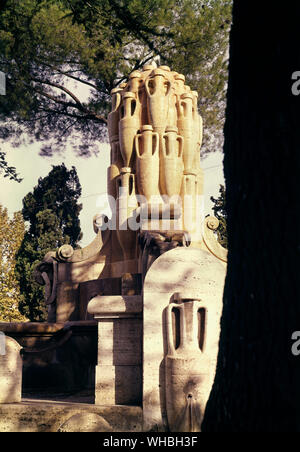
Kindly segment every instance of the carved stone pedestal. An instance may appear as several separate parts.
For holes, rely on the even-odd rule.
[[[22,359],[20,354],[21,346],[12,338],[1,334],[0,341],[1,339],[0,368],[0,403],[12,403],[21,402],[22,376]]]
[[[193,396],[193,404],[201,407],[201,412],[195,424],[198,429],[214,377],[217,357],[220,326],[220,318],[222,307],[222,297],[225,274],[225,269],[222,263],[208,252],[203,250],[193,248],[177,247],[159,256],[151,265],[145,276],[143,290],[143,431],[157,429],[162,431],[175,430],[187,424],[184,418],[188,411],[189,395]],[[185,298],[185,293],[192,294],[192,299],[197,301],[197,308],[205,310],[203,322],[197,318],[198,314],[191,317],[183,313],[179,322],[174,311],[173,337],[174,345],[170,342],[170,309],[177,306],[178,297]],[[206,359],[201,359],[201,364],[193,367],[195,359],[195,342],[199,336],[199,349],[196,354],[202,357],[200,345],[205,353]],[[205,382],[201,384],[199,375],[206,375]],[[170,351],[170,345],[174,351],[173,355]],[[197,388],[193,385],[195,379]],[[193,342],[188,338],[194,338]]]
[[[94,315],[94,317],[98,322],[98,362],[96,368],[95,391],[95,405],[141,405],[142,397],[142,300],[140,296],[96,296],[90,302],[88,306],[88,312]]]

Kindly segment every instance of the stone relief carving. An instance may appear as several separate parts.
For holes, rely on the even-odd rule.
[[[210,357],[205,353],[206,337],[206,331],[205,312],[203,308],[203,302],[201,298],[197,298],[194,294],[177,293],[174,302],[169,304],[167,308],[167,329],[168,353],[165,359],[166,399],[166,403],[169,429],[173,432],[195,432],[200,431],[208,394],[210,389]],[[174,311],[178,313],[179,333],[180,339],[177,345],[174,329],[174,324],[172,315]],[[201,320],[200,312],[203,317]]]
[[[204,219],[203,228],[203,241],[207,249],[220,260],[227,263],[227,258],[228,250],[220,245],[220,244],[216,239],[216,237],[214,233],[217,229],[219,225],[219,220],[215,217],[209,216]]]
[[[168,66],[161,66],[157,68],[151,65],[145,65],[141,71],[134,71],[129,77],[128,83],[124,83],[121,87],[112,91],[112,110],[109,115],[108,128],[111,146],[112,159],[108,174],[108,192],[118,200],[119,187],[128,189],[128,199],[135,194],[144,195],[148,203],[154,202],[164,206],[166,197],[191,195],[196,203],[196,195],[202,194],[203,184],[203,177],[200,165],[200,149],[202,138],[202,120],[197,108],[197,93],[184,84],[185,80],[183,75],[171,70]],[[123,252],[124,260],[135,257],[128,251],[133,243],[133,233],[131,238],[122,232],[118,237]],[[128,213],[128,218],[138,206],[131,202],[132,208]],[[158,227],[154,229],[164,230],[158,221]],[[153,229],[146,225],[142,229]],[[182,229],[189,231],[185,224]]]
[[[171,231],[167,232],[155,231],[144,231],[139,234],[138,240],[141,249],[140,260],[140,267],[141,273],[144,277],[147,271],[155,260],[161,255],[166,252],[177,247],[181,246],[186,247],[190,245],[190,240],[189,236],[186,232],[182,231]]]
[[[57,267],[56,252],[48,252],[45,256],[42,262],[36,266],[34,273],[35,280],[40,284],[45,286],[45,302],[47,306],[48,310],[48,322],[55,322],[56,306],[57,277]]]

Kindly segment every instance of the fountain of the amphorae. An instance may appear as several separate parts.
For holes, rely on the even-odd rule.
[[[112,110],[108,118],[111,161],[107,175],[107,187],[112,214],[110,219],[99,214],[94,217],[95,240],[86,248],[75,251],[67,244],[56,252],[48,253],[37,269],[37,280],[45,284],[49,311],[48,322],[58,323],[95,320],[98,325],[98,357],[95,380],[95,406],[136,406],[141,408],[141,431],[200,431],[204,411],[214,377],[218,349],[219,329],[226,261],[226,251],[218,244],[214,233],[218,220],[203,215],[203,172],[200,165],[200,150],[202,138],[202,120],[197,108],[198,94],[185,85],[185,77],[166,66],[145,65],[142,70],[131,72],[128,81],[112,91]]]

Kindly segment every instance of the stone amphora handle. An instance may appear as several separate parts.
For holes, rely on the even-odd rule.
[[[170,137],[169,133],[165,133],[162,137],[162,153],[165,158],[167,157],[174,156],[174,151],[173,153],[171,148],[170,150]],[[183,148],[183,137],[179,135],[177,135],[175,139],[171,139],[171,142],[178,141],[179,146],[177,155],[175,156],[179,158],[182,156]],[[166,146],[166,141],[168,141],[168,143]]]
[[[141,155],[139,145],[140,141],[142,137],[142,134],[137,134],[134,139],[135,145],[136,153],[139,158],[141,158]]]
[[[149,130],[145,130],[147,131],[142,131],[142,133],[136,135],[135,138],[135,145],[136,151],[138,158],[143,158],[149,157],[154,155],[158,152],[159,140],[159,135],[157,132],[153,132]],[[151,137],[151,143],[149,143],[147,147],[145,144],[144,149],[139,148],[144,146],[140,143],[146,142],[146,137],[149,133],[150,131]]]
[[[112,103],[112,112],[116,112],[118,109],[120,105],[121,101],[121,96],[120,92],[117,92],[113,94]]]
[[[136,114],[137,110],[137,101],[135,97],[135,94],[131,92],[126,92],[123,96],[123,101],[121,109],[121,119],[130,118],[134,118]]]
[[[183,148],[184,138],[182,136],[178,135],[177,140],[179,142],[179,146],[178,157],[181,158],[183,153]]]
[[[152,155],[154,155],[158,153],[159,145],[159,134],[157,132],[153,132],[152,136],[153,138],[153,148]]]
[[[168,354],[174,356],[177,352],[174,345],[173,338],[173,331],[172,312],[173,308],[179,309],[180,315],[180,342],[179,347],[181,346],[185,336],[185,332],[184,311],[184,304],[170,303],[167,308],[167,336],[168,350]]]
[[[148,96],[151,97],[153,95],[154,95],[156,89],[154,85],[153,92],[153,93],[150,92],[149,85],[150,81],[152,84],[153,80],[151,77],[149,80],[148,78],[145,82],[145,89]]]
[[[155,82],[154,84],[155,80],[154,75],[154,77],[147,79],[145,83],[145,88],[146,92],[149,97],[152,97],[156,95],[157,87]],[[165,84],[167,84],[167,89],[164,95],[167,97],[169,96],[171,89],[171,82],[168,80],[166,80]],[[153,92],[151,93],[149,86],[150,82],[151,84],[153,83]]]
[[[168,134],[163,134],[162,137],[162,155],[165,157],[167,157],[168,153],[167,155],[166,141],[168,138]]]

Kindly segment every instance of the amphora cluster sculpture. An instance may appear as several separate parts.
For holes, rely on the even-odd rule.
[[[197,105],[197,93],[184,84],[186,78],[181,74],[171,71],[169,67],[163,66],[156,68],[151,65],[145,65],[142,71],[135,71],[129,75],[129,82],[112,91],[113,107],[108,119],[108,126],[111,149],[111,164],[108,170],[108,194],[117,200],[120,188],[129,188],[128,197],[132,197],[128,202],[133,210],[138,206],[138,202],[134,205],[133,197],[137,194],[146,198],[150,210],[153,203],[157,204],[158,210],[163,210],[169,199],[190,197],[189,206],[182,205],[181,218],[184,222],[184,208],[189,208],[194,215],[196,211],[196,195],[203,195],[203,172],[200,166],[200,150],[202,139],[202,119],[198,112]],[[125,258],[131,256],[127,249],[131,248],[132,240],[129,234],[122,234],[118,236]],[[142,229],[149,229],[146,224],[142,222]],[[192,228],[184,224],[183,229],[187,230]],[[156,229],[164,230],[159,224]]]
[[[142,407],[143,430],[199,431],[214,375],[217,356],[223,285],[225,273],[226,251],[218,243],[214,234],[218,222],[216,218],[203,216],[203,173],[200,163],[200,151],[202,139],[202,120],[197,108],[198,94],[185,84],[185,77],[166,66],[145,65],[142,70],[132,72],[127,82],[112,90],[112,110],[107,118],[112,159],[107,174],[107,187],[112,214],[111,219],[99,214],[94,219],[96,238],[88,247],[75,251],[68,245],[61,247],[57,252],[49,253],[37,270],[37,279],[47,285],[49,312],[49,321],[56,322],[96,320],[98,324],[98,362],[96,368],[95,401],[96,405],[136,405]]]

